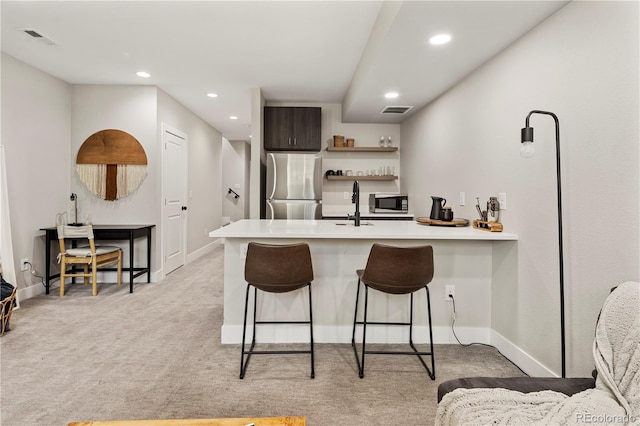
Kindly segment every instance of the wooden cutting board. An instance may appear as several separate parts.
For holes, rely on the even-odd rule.
[[[417,223],[433,226],[447,226],[451,227],[462,226],[469,226],[469,220],[461,218],[455,218],[451,221],[445,221],[432,219],[423,217],[416,218]]]

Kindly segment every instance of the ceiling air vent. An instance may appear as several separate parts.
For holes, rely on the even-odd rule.
[[[404,114],[406,113],[414,107],[411,106],[387,106],[379,113],[382,114]]]
[[[22,31],[30,37],[43,43],[49,46],[54,46],[58,43],[55,42],[51,39],[39,32],[34,29],[26,28],[25,29],[21,29],[21,32]]]

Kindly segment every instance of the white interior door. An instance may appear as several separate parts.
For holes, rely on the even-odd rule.
[[[185,202],[186,196],[186,161],[187,139],[186,135],[163,124],[163,197],[164,201],[163,210],[163,257],[164,262],[163,269],[165,275],[184,265],[185,261],[185,215],[187,207]]]

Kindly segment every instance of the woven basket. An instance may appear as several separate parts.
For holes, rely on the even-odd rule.
[[[338,135],[334,135],[333,137],[334,143],[334,147],[344,147],[345,145],[345,141],[344,136]]]
[[[346,146],[349,147],[353,147],[355,146],[355,142],[353,138],[350,138],[346,139]]]

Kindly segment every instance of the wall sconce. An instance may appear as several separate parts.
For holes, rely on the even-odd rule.
[[[233,194],[234,198],[235,199],[239,199],[240,195],[238,194],[230,188],[228,190],[228,194]]]
[[[555,122],[556,148],[556,172],[557,194],[558,240],[559,254],[560,307],[561,327],[561,362],[562,378],[566,377],[566,365],[565,328],[564,287],[563,246],[562,219],[561,186],[560,144],[559,131],[559,121],[556,115],[552,112],[537,110],[533,110],[527,116],[525,122],[525,126],[521,131],[521,146],[520,155],[526,158],[530,158],[534,155],[533,138],[533,128],[529,126],[529,119],[532,114],[542,114],[552,116]]]

